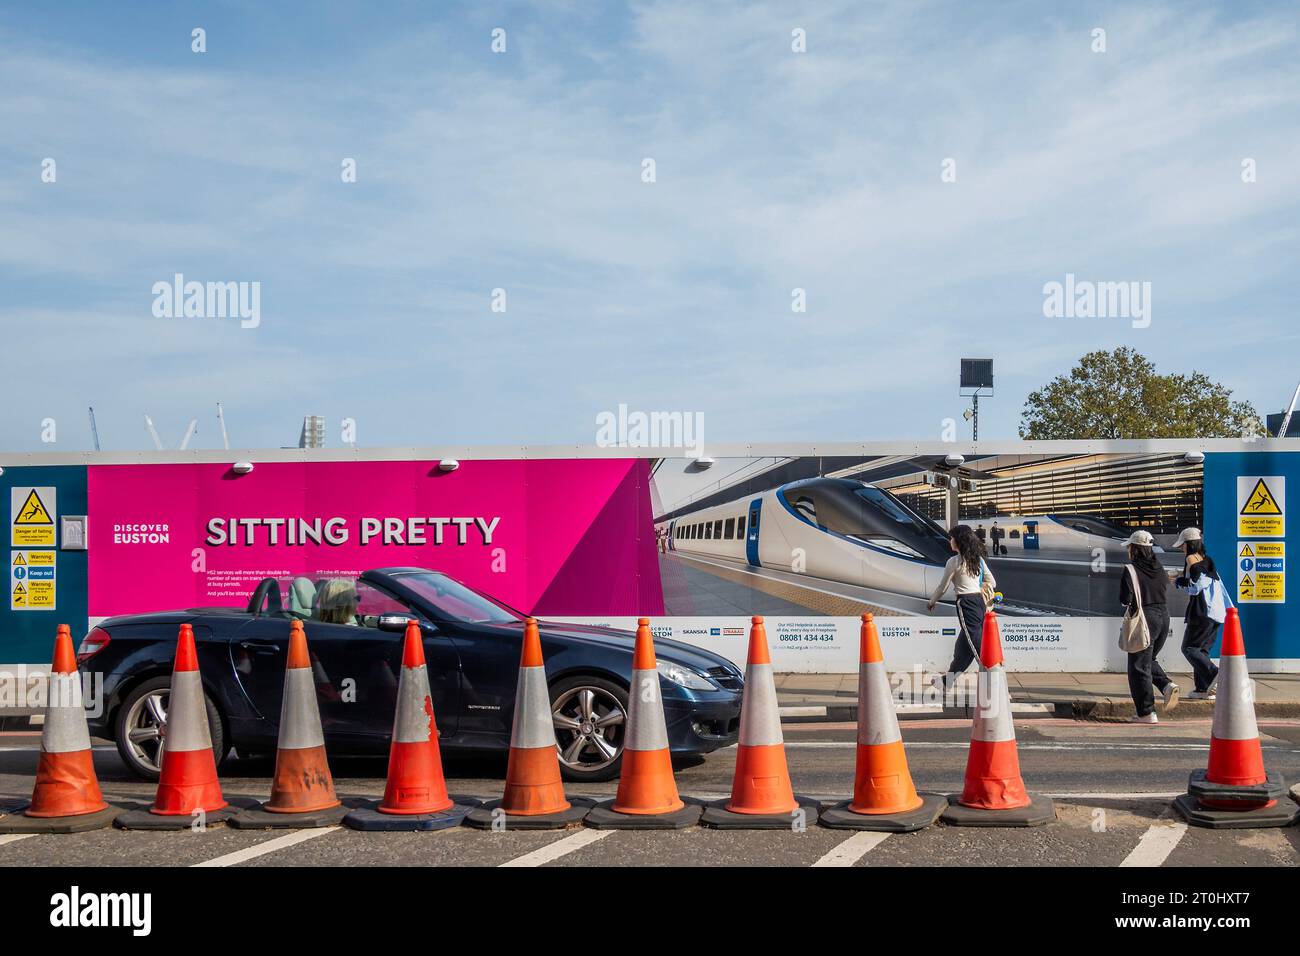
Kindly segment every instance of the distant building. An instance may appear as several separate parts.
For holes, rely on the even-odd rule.
[[[1278,435],[1285,413],[1275,413],[1266,415],[1266,428],[1269,435],[1276,437],[1300,437],[1300,411],[1292,416],[1288,426],[1288,434],[1284,436]]]
[[[325,444],[324,436],[325,422],[323,416],[304,416],[301,434],[298,443],[298,448],[322,448]]]

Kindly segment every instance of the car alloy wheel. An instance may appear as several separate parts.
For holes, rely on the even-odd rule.
[[[163,731],[166,722],[170,688],[159,688],[141,697],[132,704],[125,717],[124,723],[126,745],[141,768],[153,773],[160,773],[165,745]]]
[[[617,760],[622,750],[626,713],[620,701],[604,688],[584,685],[571,688],[559,696],[552,705],[553,719],[560,761],[569,769],[586,773],[602,770]]]

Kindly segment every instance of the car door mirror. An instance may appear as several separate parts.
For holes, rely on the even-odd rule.
[[[413,619],[404,615],[390,614],[392,615],[383,615],[378,618],[377,626],[379,630],[394,633],[405,633],[408,623]]]

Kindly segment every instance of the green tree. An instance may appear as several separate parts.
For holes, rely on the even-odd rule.
[[[1158,375],[1152,362],[1132,348],[1121,347],[1111,351],[1095,351],[1084,355],[1068,375],[1061,375],[1028,396],[1023,409],[1019,431],[1021,438],[1033,440],[1089,439],[1188,438],[1234,437],[1265,434],[1264,424],[1250,402],[1231,400],[1232,391],[1202,373]]]

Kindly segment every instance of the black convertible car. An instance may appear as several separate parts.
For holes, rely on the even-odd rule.
[[[189,622],[195,633],[217,761],[234,749],[242,756],[275,753],[288,637],[293,619],[303,620],[307,632],[327,747],[335,755],[386,755],[394,716],[403,632],[413,617],[422,627],[436,719],[444,751],[508,749],[524,615],[440,573],[418,568],[390,568],[366,572],[357,578],[262,580],[245,608],[202,608],[110,618],[90,631],[78,651],[82,670],[103,675],[106,707],[91,723],[92,734],[114,738],[125,762],[140,777],[157,778],[178,624]],[[562,769],[569,780],[606,780],[617,775],[621,759],[634,636],[623,630],[541,621],[540,628]],[[678,755],[705,754],[736,741],[743,684],[741,670],[721,656],[676,641],[655,641],[671,750]]]

